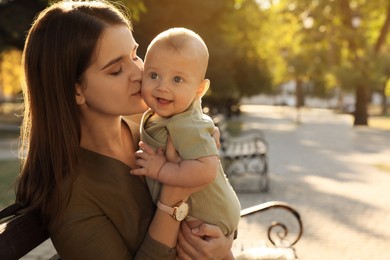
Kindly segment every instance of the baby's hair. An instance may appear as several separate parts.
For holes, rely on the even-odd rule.
[[[173,51],[179,52],[184,51],[190,51],[196,58],[200,60],[204,70],[203,74],[205,74],[208,66],[209,54],[207,46],[202,38],[198,34],[191,30],[181,27],[175,27],[162,32],[155,37],[151,42],[148,47],[147,51],[154,47],[158,46],[167,48]]]
[[[148,49],[152,46],[157,43],[161,43],[170,44],[173,49],[179,50],[184,47],[186,47],[188,43],[195,43],[195,42],[201,45],[204,49],[208,56],[208,51],[207,46],[204,41],[198,34],[191,30],[181,27],[175,27],[162,32],[153,39],[148,48]]]

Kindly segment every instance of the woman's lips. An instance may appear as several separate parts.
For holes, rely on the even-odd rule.
[[[130,95],[135,96],[141,96],[141,91],[137,91],[139,92],[136,92]]]

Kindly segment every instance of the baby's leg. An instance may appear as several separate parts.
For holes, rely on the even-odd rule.
[[[186,220],[186,222],[191,229],[198,227],[202,224],[205,223],[205,222],[193,217],[189,216],[188,216]],[[202,237],[203,240],[207,240],[207,236],[206,235]]]
[[[204,222],[200,220],[193,217],[188,216],[186,220],[186,222],[191,229],[198,227],[202,224],[204,223]]]

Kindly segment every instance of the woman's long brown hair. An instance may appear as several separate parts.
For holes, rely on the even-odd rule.
[[[91,62],[99,40],[105,28],[115,25],[125,25],[131,28],[129,20],[115,7],[105,2],[99,1],[70,2],[66,1],[54,4],[41,12],[31,27],[26,40],[23,55],[23,63],[25,79],[25,85],[23,91],[25,109],[21,133],[21,141],[20,150],[22,166],[16,185],[16,200],[23,203],[27,206],[26,211],[37,210],[45,223],[53,225],[62,214],[71,190],[71,184],[75,177],[81,133],[78,107],[75,100],[75,84],[81,80],[84,72]]]

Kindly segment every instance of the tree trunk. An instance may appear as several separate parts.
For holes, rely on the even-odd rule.
[[[363,82],[363,84],[356,86],[356,99],[354,117],[354,125],[368,125],[367,100],[368,92],[368,88]],[[352,11],[350,5],[350,0],[340,0],[338,1],[341,10],[343,14],[342,19],[342,23],[352,32],[356,33],[356,29],[352,24]],[[352,61],[354,62],[356,70],[360,70],[361,73],[365,73],[358,65],[361,61],[358,54],[356,38],[352,37],[347,38],[347,39],[352,56]]]
[[[386,18],[383,25],[382,26],[381,30],[374,47],[374,52],[377,56],[378,55],[381,47],[384,43],[390,27],[390,3],[387,4]],[[385,91],[386,89],[386,82],[383,87],[382,96],[382,115],[386,115],[387,113],[387,99]]]
[[[303,83],[302,79],[298,78],[296,80],[296,107],[298,108],[303,107],[305,102],[304,103],[304,98]]]
[[[375,54],[378,54],[380,50],[381,47],[384,43],[390,27],[390,3],[387,4],[386,18],[383,24],[379,35],[375,44],[374,49]]]
[[[368,97],[368,88],[364,85],[358,85],[356,88],[356,100],[354,116],[354,126],[361,125],[368,125],[368,115],[367,111]]]
[[[387,105],[386,88],[386,84],[384,84],[383,87],[381,94],[382,99],[381,106],[382,107],[381,112],[382,115],[386,115],[387,113]]]
[[[4,86],[3,75],[2,66],[3,68],[3,55],[0,55],[0,106],[1,106],[3,99],[3,95],[4,91],[3,90]],[[2,110],[1,107],[0,110]]]

